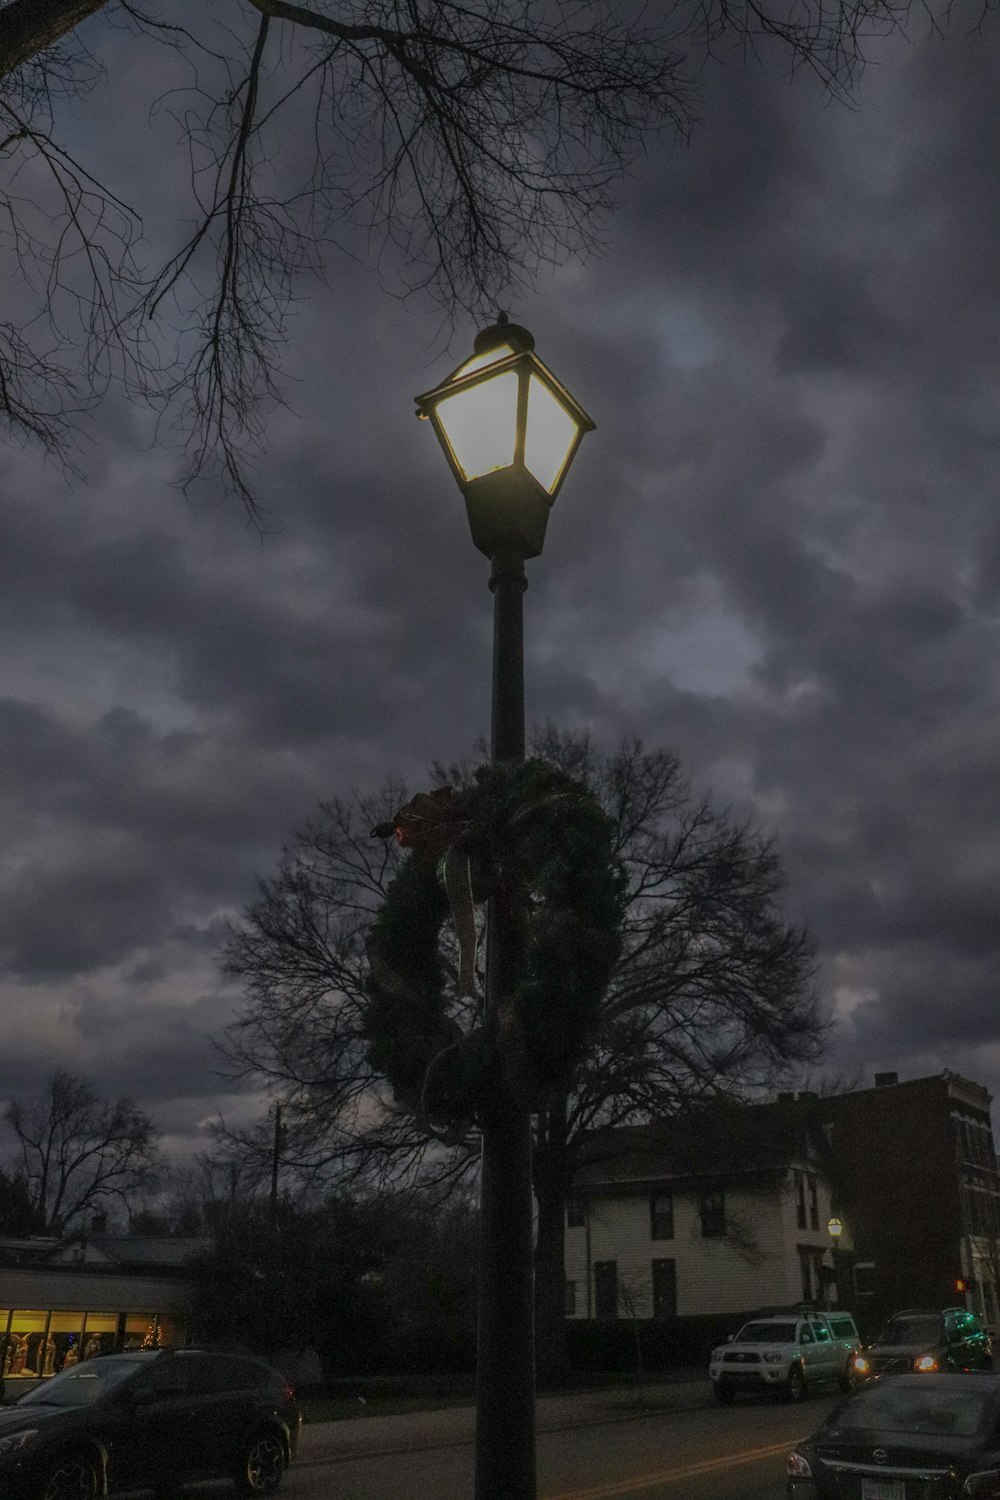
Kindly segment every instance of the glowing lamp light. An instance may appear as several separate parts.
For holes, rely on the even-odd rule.
[[[416,398],[417,416],[430,421],[465,499],[475,546],[492,558],[504,547],[513,548],[523,558],[536,557],[542,550],[548,514],[581,441],[596,425],[535,353],[533,335],[501,314],[496,325],[477,335],[473,356],[465,361],[440,385]]]
[[[843,1232],[843,1223],[839,1217],[834,1216],[828,1220],[827,1229],[829,1236],[836,1242],[838,1242]]]

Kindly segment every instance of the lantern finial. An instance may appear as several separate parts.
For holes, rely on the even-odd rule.
[[[506,312],[499,310],[496,323],[478,333],[474,342],[474,354],[479,355],[501,345],[508,345],[517,353],[534,350],[535,342],[531,333],[525,327],[510,322]]]

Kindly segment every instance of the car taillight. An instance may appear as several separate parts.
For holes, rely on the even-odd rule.
[[[294,1387],[289,1384],[285,1384],[282,1388],[282,1399],[285,1404],[290,1404],[296,1402],[296,1393]]]

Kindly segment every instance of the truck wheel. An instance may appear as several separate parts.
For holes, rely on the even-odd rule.
[[[791,1403],[800,1403],[805,1397],[805,1382],[800,1365],[793,1365],[789,1371],[785,1384],[784,1391],[785,1399]]]

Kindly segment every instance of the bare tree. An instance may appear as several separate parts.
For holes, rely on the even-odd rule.
[[[275,369],[286,335],[286,313],[306,273],[323,272],[327,246],[337,247],[345,220],[359,221],[371,232],[379,265],[386,246],[401,250],[402,289],[434,292],[449,310],[490,306],[544,264],[591,248],[616,185],[654,128],[686,135],[698,105],[692,79],[709,52],[773,53],[785,66],[810,68],[836,97],[849,95],[862,64],[865,39],[904,24],[911,0],[805,0],[795,7],[755,0],[694,0],[653,8],[632,0],[481,0],[474,5],[445,0],[217,0],[212,6],[175,0],[159,12],[141,0],[9,0],[0,6],[0,160],[3,170],[0,252],[17,311],[0,316],[0,410],[13,433],[65,451],[76,415],[111,381],[174,412],[188,437],[194,473],[217,467],[253,511],[243,460],[279,393]],[[152,178],[165,180],[178,150],[190,169],[190,201],[175,214],[181,242],[137,256],[143,221],[109,162],[86,162],[70,147],[84,95],[97,111],[119,111],[122,97],[103,60],[113,53],[117,62],[171,81],[150,103],[150,123],[168,128],[150,139]]]
[[[610,758],[593,754],[587,738],[548,731],[536,738],[534,750],[590,785],[613,820],[629,884],[624,950],[609,987],[592,1043],[566,1094],[550,1097],[535,1117],[534,1188],[538,1208],[536,1262],[538,1346],[542,1367],[557,1367],[564,1357],[564,1203],[575,1172],[614,1147],[614,1128],[663,1118],[706,1100],[754,1095],[818,1056],[825,1032],[811,984],[813,946],[806,932],[785,925],[778,908],[785,880],[770,842],[693,795],[675,755],[629,742]],[[371,1063],[365,1024],[367,968],[365,940],[400,858],[396,846],[373,842],[368,832],[406,800],[398,785],[379,797],[330,802],[286,850],[275,878],[261,882],[259,898],[229,937],[224,970],[246,986],[246,1009],[227,1031],[222,1048],[235,1075],[264,1079],[283,1097],[290,1130],[289,1167],[354,1180],[455,1182],[467,1179],[478,1165],[478,1136],[442,1133],[397,1102]],[[438,780],[462,781],[467,767],[438,769]]]
[[[112,1101],[101,1099],[87,1081],[59,1069],[52,1076],[45,1099],[28,1105],[16,1099],[9,1102],[4,1117],[18,1139],[19,1174],[27,1189],[33,1211],[46,1233],[61,1233],[82,1227],[88,1215],[116,1205],[128,1210],[135,1195],[143,1193],[155,1182],[160,1164],[154,1124],[128,1097]]]

